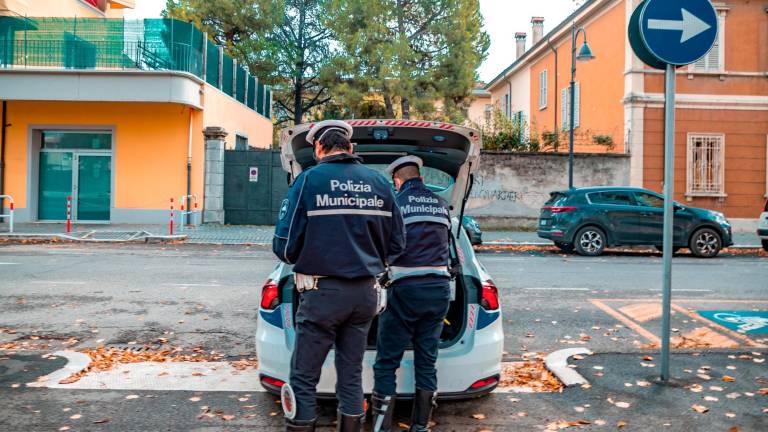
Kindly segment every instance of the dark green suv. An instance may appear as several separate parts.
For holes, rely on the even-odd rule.
[[[623,187],[593,187],[551,192],[550,198],[541,210],[538,229],[538,237],[552,240],[562,250],[568,252],[575,250],[581,255],[598,256],[609,246],[653,245],[661,250],[662,246],[664,197],[657,193],[646,189]],[[674,251],[688,247],[696,257],[716,257],[721,249],[733,245],[731,225],[722,213],[709,210],[685,206],[674,202]]]

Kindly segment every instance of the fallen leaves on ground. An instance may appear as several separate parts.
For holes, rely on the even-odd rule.
[[[546,426],[546,430],[550,431],[555,430],[559,430],[574,427],[578,427],[592,424],[589,421],[582,419],[579,420],[573,421],[560,420],[550,423]]]
[[[722,381],[727,382],[734,382],[736,381],[735,378],[732,377],[727,375],[725,375],[722,377]]]
[[[97,372],[108,371],[120,364],[147,362],[196,362],[219,361],[224,358],[224,354],[213,351],[208,352],[201,347],[191,348],[192,353],[185,352],[181,347],[167,348],[160,350],[150,350],[134,351],[112,347],[106,348],[102,346],[94,349],[86,349],[81,352],[91,357],[91,362],[87,368],[60,381],[59,384],[72,384],[90,372]],[[257,358],[249,358],[230,362],[233,368],[241,371],[250,368],[258,368]],[[199,372],[195,372],[192,376],[205,376]]]
[[[693,404],[695,405],[692,405],[692,409],[697,412],[703,414],[703,413],[707,413],[709,410],[710,409],[702,405],[697,404]]]
[[[480,413],[475,413],[477,414],[473,414],[472,417],[477,420],[482,420],[486,419],[486,417],[485,415]]]
[[[499,387],[527,387],[532,388],[534,392],[562,392],[563,388],[563,384],[545,367],[543,360],[537,359],[509,365],[505,365],[502,371],[502,375]]]

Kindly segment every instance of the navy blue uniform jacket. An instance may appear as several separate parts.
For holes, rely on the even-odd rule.
[[[405,252],[389,263],[395,266],[412,267],[447,266],[449,263],[449,238],[451,225],[448,204],[425,185],[421,179],[414,178],[405,182],[397,195],[397,200],[402,212],[407,229],[407,248]]]
[[[344,153],[323,158],[318,165],[303,172],[297,177],[289,189],[288,196],[281,206],[273,240],[273,252],[283,262],[294,265],[294,271],[305,275],[351,278],[374,276],[385,271],[385,264],[400,255],[405,250],[405,231],[403,219],[391,186],[384,176],[363,165],[359,157]]]

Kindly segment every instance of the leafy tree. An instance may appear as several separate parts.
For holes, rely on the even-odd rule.
[[[327,0],[167,0],[167,16],[194,22],[214,36],[214,40],[226,46],[229,53],[262,81],[273,86],[275,103],[275,113],[278,124],[288,122],[301,123],[309,112],[331,101],[329,89],[324,77],[333,57],[331,33],[323,24],[322,19],[326,16]]]
[[[333,63],[338,72],[335,76],[334,94],[357,114],[364,101],[370,102],[370,95],[380,95],[387,117],[396,117],[395,105],[399,103],[399,114],[405,119],[411,118],[412,109],[424,117],[435,117],[435,101],[443,101],[444,118],[458,118],[477,79],[476,70],[485,57],[490,43],[488,35],[483,32],[478,0],[330,0],[328,26],[333,29],[343,54]]]

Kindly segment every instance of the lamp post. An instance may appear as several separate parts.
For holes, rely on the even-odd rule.
[[[595,58],[587,42],[587,36],[586,31],[583,27],[577,28],[575,22],[572,24],[572,48],[571,46],[572,62],[570,88],[569,129],[569,189],[573,189],[574,185],[573,175],[574,155],[575,97],[575,93],[576,61],[586,62]],[[581,32],[584,36],[584,43],[576,56],[577,38]]]

